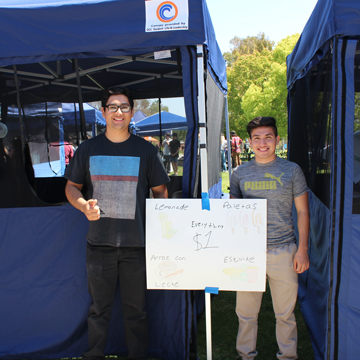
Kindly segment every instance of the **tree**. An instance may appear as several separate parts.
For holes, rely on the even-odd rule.
[[[141,111],[147,116],[149,116],[155,114],[159,112],[159,100],[154,100],[150,101],[146,99],[141,99],[143,100],[135,100],[134,103],[134,112]],[[161,110],[164,111],[169,111],[169,110],[168,106],[165,106],[161,105]]]
[[[264,33],[260,32],[257,36],[249,36],[246,38],[240,38],[236,36],[229,42],[232,46],[232,50],[223,54],[228,66],[230,66],[242,55],[249,54],[253,54],[256,52],[260,53],[264,50],[272,51],[274,45],[274,41],[269,40]]]
[[[136,111],[140,111],[142,112],[147,116],[151,115],[150,114],[149,105],[150,107],[150,101],[146,99],[142,99],[140,100],[135,100],[134,103],[134,113],[138,112]]]
[[[270,72],[271,62],[271,52],[268,50],[264,50],[260,53],[258,52],[248,55],[242,55],[231,65],[233,66],[227,68],[228,94],[228,105],[230,129],[235,130],[240,137],[245,138],[247,137],[246,127],[247,123],[242,105],[242,100],[246,92],[252,84],[253,85],[262,89],[264,81],[267,79]]]
[[[88,104],[99,110],[101,110],[102,107],[101,102],[102,101],[97,101],[93,102],[89,102]]]
[[[159,101],[158,99],[151,102],[150,109],[151,115],[155,114],[159,112]],[[161,111],[165,111],[169,112],[169,110],[168,106],[161,105]]]
[[[250,87],[245,94],[242,100],[242,105],[244,112],[244,116],[247,122],[248,121],[257,116],[262,115],[273,116],[277,121],[278,129],[280,137],[287,137],[287,85],[286,62],[286,56],[291,53],[300,35],[295,34],[280,41],[276,47],[271,53],[271,67],[267,79],[264,81],[262,89],[258,88]]]
[[[261,53],[255,51],[252,55],[240,55],[236,61],[227,69],[228,83],[229,121],[234,130],[243,137],[247,137],[246,128],[247,123],[252,119],[258,116],[273,116],[277,121],[279,133],[280,137],[287,137],[287,97],[286,74],[286,56],[291,53],[300,35],[295,34],[280,41],[272,51],[264,49]]]

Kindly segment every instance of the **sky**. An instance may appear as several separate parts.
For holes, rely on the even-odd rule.
[[[297,33],[301,33],[318,0],[221,0],[206,0],[215,31],[216,37],[222,53],[230,50],[230,40],[235,36],[242,38],[249,36],[255,36],[263,31],[268,38],[276,43],[288,36]],[[225,5],[219,7],[219,3]]]
[[[207,0],[207,3],[218,43],[222,53],[229,51],[231,50],[230,40],[236,36],[243,38],[250,36],[256,36],[261,32],[265,33],[265,36],[276,43],[290,35],[297,33],[301,33],[318,0],[212,0]],[[162,104],[169,106],[169,111],[181,116],[185,116],[185,113],[182,100],[162,99]]]

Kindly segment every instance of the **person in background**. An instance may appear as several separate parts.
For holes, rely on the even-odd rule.
[[[169,181],[157,149],[144,139],[129,133],[129,126],[133,113],[134,101],[129,91],[125,87],[106,91],[102,100],[102,114],[106,121],[106,132],[82,143],[78,148],[65,173],[67,181],[65,192],[70,203],[76,208],[84,213],[89,221],[89,229],[87,235],[87,262],[88,288],[92,299],[88,316],[88,330],[89,348],[83,355],[83,359],[103,359],[116,286],[119,278],[122,308],[125,328],[125,335],[129,359],[147,359],[148,345],[148,330],[145,297],[146,286],[145,261],[145,202],[151,188],[154,198],[167,198],[167,189],[165,184]],[[89,192],[85,198],[81,191],[85,183]]]
[[[170,143],[170,159],[173,169],[175,177],[176,176],[178,175],[178,161],[180,146],[180,142],[177,138],[177,133],[173,133],[173,139]]]
[[[65,162],[65,164],[66,168],[69,164],[74,155],[74,151],[73,146],[69,143],[65,142],[67,143],[64,143]]]
[[[170,173],[170,144],[171,138],[170,133],[166,133],[165,135],[165,139],[164,139],[162,144],[163,150],[164,160],[164,166],[168,174]]]
[[[233,165],[233,168],[235,168],[240,165],[242,164],[240,156],[241,152],[241,147],[242,139],[238,136],[237,135],[235,131],[231,131],[231,153]]]
[[[247,129],[250,137],[249,142],[255,154],[255,158],[234,170],[230,183],[230,198],[252,198],[267,199],[267,246],[266,273],[270,288],[276,319],[276,336],[279,348],[277,359],[297,359],[297,330],[294,312],[297,299],[298,287],[298,276],[309,268],[308,246],[309,226],[308,189],[304,175],[300,167],[296,164],[276,156],[275,151],[280,139],[277,132],[276,121],[271,117],[258,117],[249,122]],[[236,311],[239,323],[236,348],[242,359],[254,359],[257,354],[256,347],[258,324],[258,314],[261,306],[262,292],[237,292]],[[294,232],[292,213],[293,201],[295,205],[299,237],[297,247]]]
[[[227,141],[224,135],[222,133],[221,137],[221,141],[220,152],[221,158],[222,172],[227,172],[226,159]]]

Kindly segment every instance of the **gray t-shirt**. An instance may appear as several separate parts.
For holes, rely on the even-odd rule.
[[[307,192],[307,184],[303,173],[301,169],[297,164],[281,158],[277,157],[274,161],[265,164],[257,163],[255,160],[245,163],[237,168],[232,175],[230,185],[230,195],[236,198],[254,198],[267,199],[267,244],[268,248],[282,246],[295,241],[292,214],[292,209],[293,199]]]

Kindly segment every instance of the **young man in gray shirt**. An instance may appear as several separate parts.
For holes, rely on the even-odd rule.
[[[269,282],[276,319],[276,336],[279,348],[277,359],[297,359],[297,331],[294,310],[297,298],[298,284],[298,275],[309,268],[308,247],[309,225],[308,195],[306,182],[302,171],[298,165],[276,156],[275,151],[280,139],[277,133],[276,120],[271,117],[258,117],[249,122],[247,129],[250,137],[249,142],[255,154],[255,159],[237,168],[232,175],[230,185],[230,198],[267,198],[267,278]],[[262,299],[262,292],[237,292],[236,312],[239,320],[239,328],[236,348],[242,359],[254,359],[257,354],[256,348],[257,332],[257,321]],[[295,243],[292,213],[292,204],[294,200],[297,213],[297,222],[299,233],[298,248]]]

